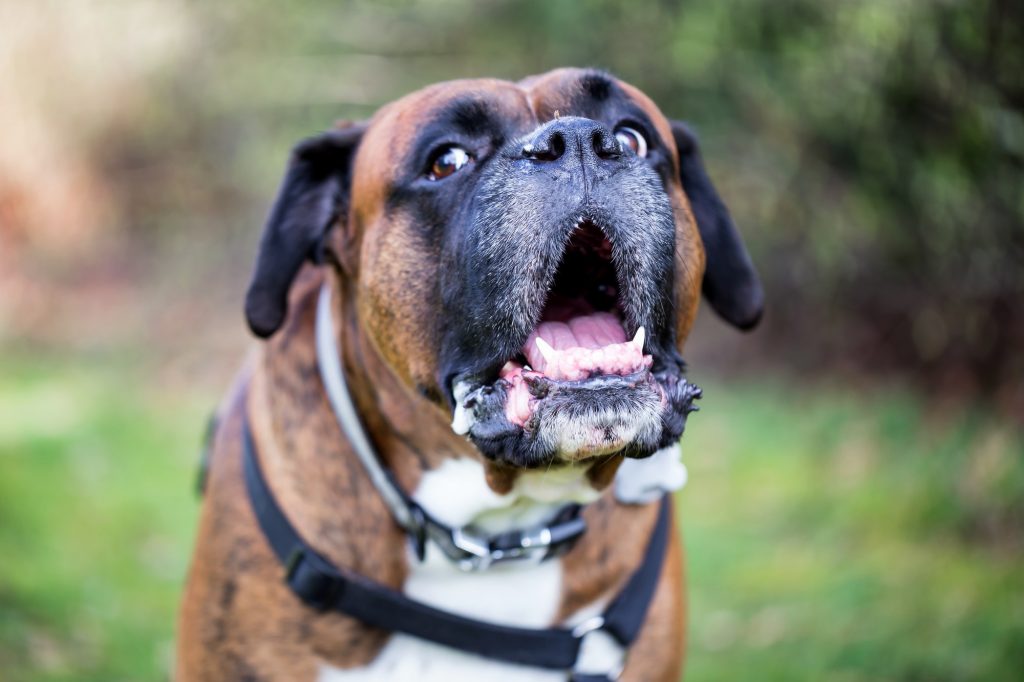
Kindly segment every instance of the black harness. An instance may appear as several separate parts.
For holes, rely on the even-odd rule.
[[[637,638],[652,600],[668,546],[671,508],[667,493],[661,499],[657,521],[640,565],[601,615],[590,618],[572,628],[528,629],[495,624],[450,613],[425,604],[363,576],[335,566],[316,551],[291,524],[271,492],[262,473],[248,423],[244,423],[243,452],[245,481],[251,506],[266,539],[285,570],[285,583],[306,605],[321,612],[336,611],[383,630],[402,633],[487,658],[547,669],[566,670],[572,682],[606,682],[617,678],[622,669],[593,671],[577,665],[584,638],[596,632],[607,633],[624,653]],[[390,472],[376,459],[371,474],[384,477],[384,492],[402,504],[395,521],[406,531],[417,557],[422,560],[428,538],[464,570],[483,570],[494,561],[520,559],[542,560],[565,553],[585,530],[579,505],[570,505],[539,530],[511,532],[489,537],[472,536],[464,529],[453,529],[434,519],[399,489]]]
[[[401,593],[367,578],[335,566],[317,552],[300,536],[274,498],[261,472],[250,431],[246,424],[244,438],[244,471],[250,503],[265,537],[286,571],[285,583],[305,604],[319,611],[337,611],[384,630],[402,633],[488,658],[543,668],[572,671],[576,664],[583,637],[597,630],[604,630],[626,650],[636,639],[652,600],[668,544],[671,506],[666,495],[661,501],[657,522],[640,565],[602,615],[585,621],[574,629],[559,628],[529,629],[499,625],[446,612],[408,598]],[[601,674],[573,672],[569,678],[575,682],[594,682],[616,679],[619,670]]]

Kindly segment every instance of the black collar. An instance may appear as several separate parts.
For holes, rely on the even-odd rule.
[[[566,670],[576,682],[615,679],[621,670],[595,672],[576,669],[577,659],[584,636],[599,630],[609,634],[625,651],[636,638],[652,600],[668,545],[671,505],[667,495],[662,498],[657,522],[640,565],[601,616],[588,619],[573,629],[562,628],[528,629],[494,624],[449,613],[408,598],[401,593],[361,575],[335,566],[322,556],[297,532],[275,500],[262,474],[248,422],[244,424],[243,452],[245,480],[250,502],[258,523],[274,553],[285,568],[285,583],[304,603],[318,611],[337,611],[353,617],[370,626],[405,634],[488,658],[543,668]]]

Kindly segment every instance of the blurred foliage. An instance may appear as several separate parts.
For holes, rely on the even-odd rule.
[[[102,21],[76,22],[63,3],[44,2],[22,12],[45,17],[52,33],[64,25],[65,45],[104,43],[100,58],[35,61],[65,93],[87,100],[75,83],[87,83],[110,104],[83,108],[88,124],[73,128],[112,198],[115,221],[137,246],[107,248],[96,255],[109,267],[112,250],[141,272],[191,294],[232,285],[232,302],[237,303],[261,221],[291,144],[341,118],[365,118],[384,102],[436,80],[487,75],[514,79],[561,65],[592,65],[608,69],[647,91],[668,115],[688,119],[702,135],[705,157],[752,250],[769,291],[769,313],[758,339],[763,357],[801,371],[829,368],[912,374],[957,391],[1007,396],[1024,411],[1024,354],[1024,153],[1024,4],[1005,0],[704,0],[648,2],[548,0],[339,1],[216,3],[180,1],[84,4]],[[81,106],[52,94],[44,105]],[[55,116],[54,132],[67,137],[65,121]],[[87,67],[89,78],[67,76]],[[50,273],[68,271],[68,258]],[[133,41],[115,40],[121,30]]]
[[[874,391],[855,398],[828,389],[804,396],[781,383],[710,384],[705,408],[692,419],[682,445],[691,478],[679,496],[690,596],[688,680],[866,681],[870,680],[1017,681],[1024,658],[1024,436],[981,412],[938,413],[908,393]],[[167,679],[178,596],[189,556],[197,503],[193,491],[203,407],[215,404],[217,388],[187,391],[153,380],[153,368],[119,357],[94,357],[85,363],[32,354],[8,354],[1,358],[0,421],[0,624],[0,675],[5,682]]]

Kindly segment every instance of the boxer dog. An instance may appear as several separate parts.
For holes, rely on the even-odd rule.
[[[448,613],[517,628],[575,627],[609,605],[644,559],[660,510],[653,501],[685,480],[677,446],[695,390],[685,380],[681,352],[703,294],[718,314],[738,328],[751,328],[761,316],[763,292],[744,246],[703,167],[694,138],[683,124],[667,119],[643,92],[601,71],[562,69],[520,81],[464,80],[432,85],[385,106],[365,123],[345,124],[296,146],[260,244],[244,312],[253,332],[266,340],[246,365],[218,414],[197,541],[180,615],[176,675],[178,680],[565,680],[569,673],[494,659],[380,628],[336,610],[311,608],[290,589],[247,495],[244,442],[249,442],[270,493],[294,529],[331,565]],[[429,540],[416,549],[356,451],[350,425],[340,424],[324,376],[325,352],[318,357],[317,332],[324,333],[374,457],[416,506],[449,526],[501,533],[547,522],[568,504],[579,505],[586,529],[564,553],[544,559],[458,566]],[[604,679],[675,680],[680,676],[685,631],[682,548],[674,525],[638,635],[625,652],[600,637],[585,637],[576,673],[598,670]]]

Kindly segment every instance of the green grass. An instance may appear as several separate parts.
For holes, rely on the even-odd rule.
[[[192,483],[203,413],[211,404],[160,392],[159,379],[122,367],[103,366],[102,361],[65,362],[21,357],[0,362],[0,672],[0,680],[141,680],[165,678],[170,665],[176,605],[187,564],[197,509]]]
[[[784,391],[781,387],[713,386],[682,442],[691,478],[680,499],[687,547],[691,596],[688,677],[694,680],[1019,680],[1024,669],[1024,444],[1020,434],[973,411],[926,415],[913,396],[896,393],[857,397],[820,389]]]
[[[895,392],[855,395],[823,389],[786,390],[780,382],[760,385],[708,385],[702,411],[693,416],[683,445],[691,479],[679,498],[687,547],[691,602],[688,680],[1017,680],[1024,669],[1024,445],[1020,433],[977,410],[926,411],[914,395]],[[193,488],[196,458],[205,415],[219,397],[214,390],[182,391],[182,379],[101,358],[73,362],[15,354],[0,361],[0,680],[165,680],[172,656],[174,620],[198,508]]]

